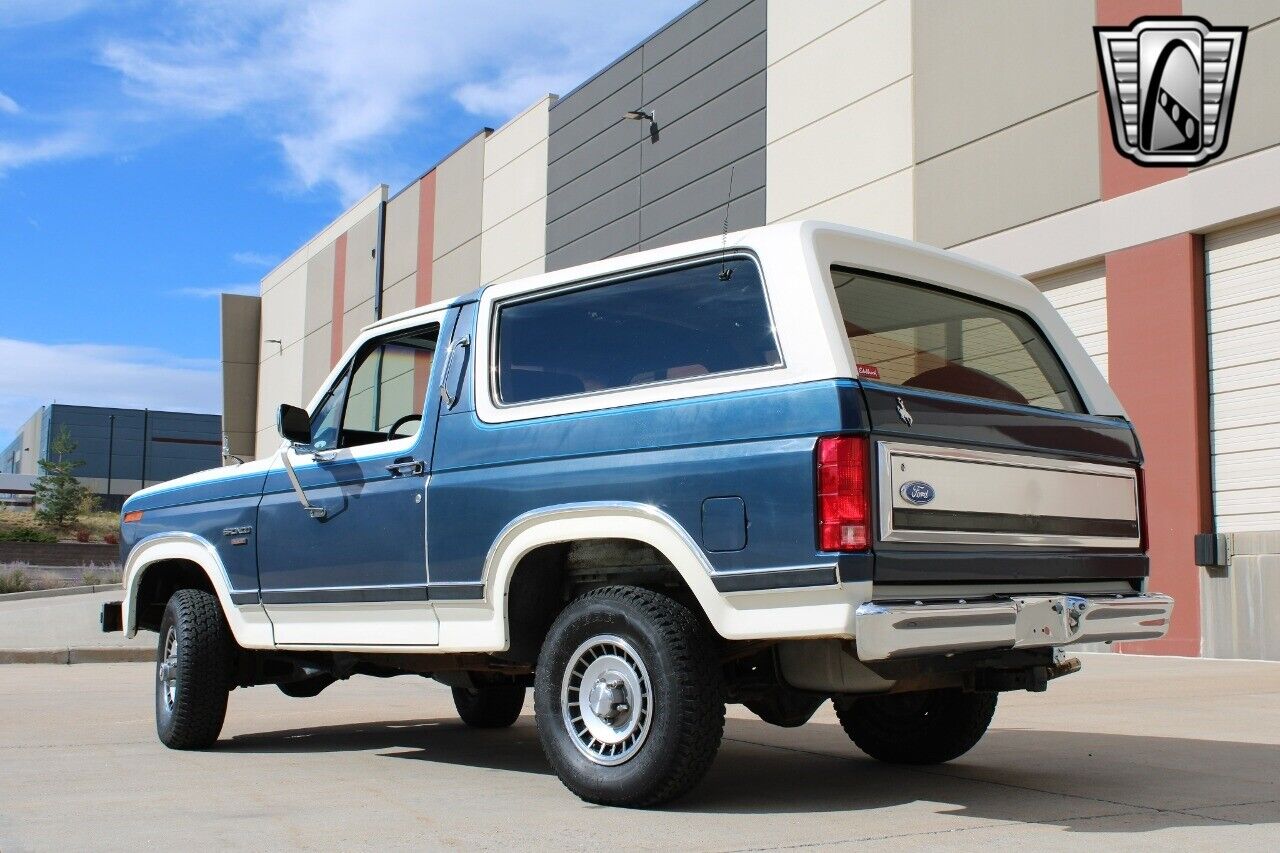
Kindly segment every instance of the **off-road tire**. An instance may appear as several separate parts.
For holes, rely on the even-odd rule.
[[[194,750],[209,748],[216,742],[225,719],[233,662],[233,643],[216,599],[210,592],[197,589],[179,589],[170,598],[161,621],[157,653],[156,716],[157,732],[162,743],[171,749]],[[166,642],[172,629],[174,633],[174,660],[176,664],[176,681],[173,687],[171,704],[161,672],[166,658]]]
[[[459,715],[468,727],[483,729],[492,729],[509,727],[517,721],[525,703],[526,688],[522,686],[497,685],[474,688],[452,688],[453,699]]]
[[[998,693],[990,692],[967,692],[957,689],[941,689],[918,692],[835,699],[834,703],[837,716],[845,732],[859,749],[875,759],[890,763],[920,765],[943,763],[959,757],[975,746],[986,732],[995,711]]]
[[[725,711],[721,669],[714,635],[699,615],[664,594],[637,587],[613,586],[593,589],[571,602],[552,624],[539,656],[535,684],[535,712],[539,736],[549,762],[566,787],[587,802],[623,807],[651,807],[676,799],[697,786],[711,765],[723,735]],[[562,694],[572,656],[585,645],[610,635],[629,645],[647,673],[651,710],[646,734],[623,764],[603,765],[587,757],[564,718]]]

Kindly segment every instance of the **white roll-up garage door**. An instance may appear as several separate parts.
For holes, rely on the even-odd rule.
[[[1208,305],[1210,420],[1215,514],[1219,533],[1280,529],[1280,217],[1206,236],[1207,301]]]
[[[1059,312],[1068,326],[1077,336],[1105,377],[1108,373],[1108,353],[1105,270],[1102,263],[1035,280],[1035,283]]]

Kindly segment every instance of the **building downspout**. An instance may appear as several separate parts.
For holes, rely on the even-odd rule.
[[[381,320],[383,315],[382,307],[385,258],[385,232],[387,201],[385,197],[379,202],[377,236],[376,234],[375,256],[374,302],[373,306],[374,320]]]

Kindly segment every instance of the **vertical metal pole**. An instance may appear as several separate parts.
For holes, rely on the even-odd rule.
[[[387,203],[385,199],[380,202],[376,241],[374,296],[373,312],[375,321],[382,319],[383,311],[383,294],[385,246],[385,227]]]
[[[142,436],[141,471],[141,488],[146,488],[147,460],[147,454],[149,438],[149,409],[144,409]]]
[[[114,441],[114,429],[115,415],[109,415],[109,434],[108,449],[107,472],[107,482],[106,495],[109,501],[112,494],[113,459]]]

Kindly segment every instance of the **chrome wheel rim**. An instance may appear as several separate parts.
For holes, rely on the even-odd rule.
[[[633,758],[639,751],[648,735],[653,715],[653,694],[647,670],[634,648],[626,641],[616,635],[601,635],[587,640],[574,651],[564,672],[561,694],[562,721],[573,743],[580,753],[594,763],[607,766],[619,765]]]
[[[176,698],[178,664],[176,627],[170,626],[165,638],[163,655],[157,668],[157,676],[163,697],[167,708],[172,709]]]

